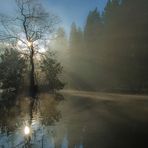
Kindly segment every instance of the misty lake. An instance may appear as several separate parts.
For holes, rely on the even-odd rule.
[[[148,0],[0,0],[0,148],[148,148]]]
[[[1,101],[0,106],[0,148],[20,148],[24,147],[28,148],[32,147],[33,148],[120,148],[140,148],[148,146],[147,137],[148,139],[148,101],[147,96],[127,95],[114,94],[104,93],[84,92],[76,91],[63,91],[62,93],[55,96],[46,94],[41,94],[34,100],[30,98],[24,97],[20,98],[14,105],[10,103]]]

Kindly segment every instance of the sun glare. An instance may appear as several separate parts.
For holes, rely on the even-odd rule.
[[[27,41],[29,42],[27,44],[30,48],[32,46],[32,42]]]
[[[32,44],[34,46],[35,50],[37,50],[42,53],[43,51],[43,53],[46,52],[47,48],[46,50],[47,43],[49,46],[50,42],[50,41],[51,40],[47,41],[46,45],[44,42],[41,42],[37,41],[33,43],[34,42],[31,42],[23,40],[24,41],[18,41],[17,44],[18,49],[22,51],[23,50],[27,51],[28,48],[31,48]]]
[[[24,134],[27,135],[31,134],[30,133],[30,128],[27,126],[25,126],[24,130]]]

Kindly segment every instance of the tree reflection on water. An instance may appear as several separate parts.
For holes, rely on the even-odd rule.
[[[46,93],[38,95],[39,96],[35,98],[23,97],[19,97],[14,104],[6,101],[0,103],[0,126],[1,130],[0,137],[0,147],[11,148],[15,147],[20,148],[24,147],[41,148],[99,148],[97,147],[106,148],[140,148],[144,148],[148,146],[147,141],[148,131],[147,127],[148,121],[147,117],[148,113],[148,103],[147,96],[135,95],[121,95],[113,94],[80,92],[66,93],[63,92],[64,98],[60,94],[56,95],[50,95]],[[26,135],[25,135],[24,131],[25,127],[29,128]]]
[[[34,145],[39,146],[37,145],[42,145],[43,147],[44,134],[54,134],[54,131],[50,129],[50,131],[46,129],[44,133],[44,127],[51,126],[52,126],[61,118],[61,114],[58,108],[58,103],[64,99],[62,95],[60,94],[51,95],[47,94],[41,94],[34,98],[24,97],[22,97],[16,100],[13,104],[8,101],[1,101],[0,106],[0,133],[1,131],[0,137],[1,135],[0,141],[1,145],[5,147],[11,147],[15,146],[22,147],[20,146],[30,147]],[[26,127],[29,133],[28,132],[25,136],[24,130]],[[9,139],[9,143],[6,143],[5,139]]]

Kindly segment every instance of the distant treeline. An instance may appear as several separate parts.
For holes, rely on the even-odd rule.
[[[105,90],[118,91],[142,92],[148,90],[148,0],[109,0],[102,14],[97,10],[97,8],[89,12],[86,21],[84,28],[80,28],[74,23],[72,24],[71,29],[69,43],[69,59],[65,63],[70,66],[66,66],[65,70],[67,73],[69,80],[69,86],[73,88],[79,89],[90,90]]]

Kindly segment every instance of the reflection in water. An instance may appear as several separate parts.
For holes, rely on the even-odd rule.
[[[147,119],[148,111],[148,103],[147,96],[142,97],[142,96],[101,94],[96,95],[84,93],[78,94],[79,93],[73,94],[64,94],[65,99],[59,94],[57,95],[41,94],[37,97],[33,99],[26,97],[22,97],[13,104],[5,102],[0,102],[0,147],[9,148],[14,148],[12,147],[20,148],[24,147],[28,148],[98,148],[139,148],[143,148],[148,147],[147,139],[148,135],[148,117]]]
[[[17,148],[21,148],[23,147],[28,148],[32,147],[39,148],[53,148],[57,147],[62,148],[68,148],[69,146],[69,131],[67,131],[67,127],[63,124],[59,124],[58,121],[59,122],[62,116],[60,110],[58,106],[61,101],[61,104],[63,99],[64,101],[64,97],[60,94],[52,95],[46,94],[42,94],[35,98],[24,97],[20,97],[22,98],[15,100],[17,101],[13,104],[8,103],[10,102],[1,102],[0,105],[1,105],[0,110],[0,147],[9,148],[15,147]],[[75,144],[74,148],[83,148],[82,142],[77,144]]]
[[[1,102],[0,113],[0,142],[0,146],[7,147],[34,147],[46,147],[50,144],[53,148],[55,144],[54,140],[55,138],[55,133],[54,124],[61,118],[61,114],[57,107],[60,101],[64,99],[60,94],[53,95],[43,94],[35,98],[21,98],[18,100],[16,100],[15,104],[9,104],[9,102]]]

